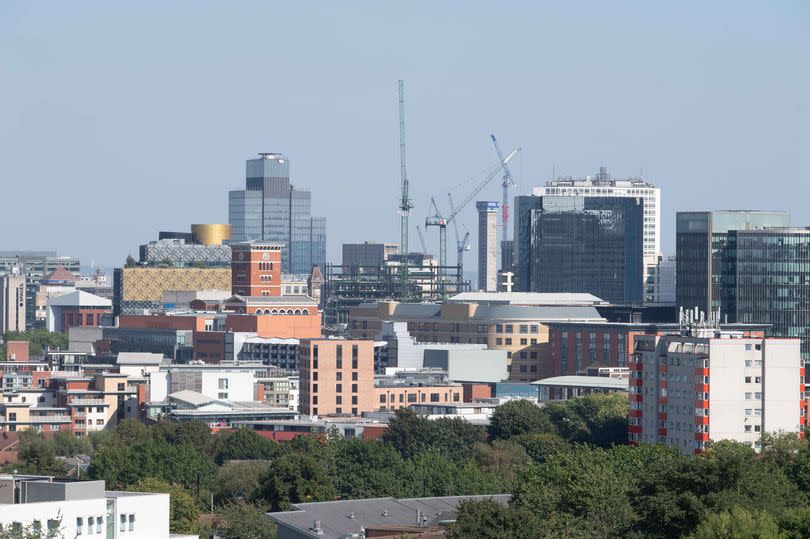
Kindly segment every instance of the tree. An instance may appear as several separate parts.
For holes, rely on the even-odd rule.
[[[510,511],[508,507],[492,499],[487,499],[479,501],[464,501],[459,504],[457,520],[448,529],[448,539],[461,539],[475,537],[482,539],[497,539],[513,535]]]
[[[17,524],[13,524],[6,526],[0,523],[0,539],[55,539],[63,537],[62,515],[60,510],[56,518],[48,522],[47,527],[43,528],[41,521],[35,521],[27,525]]]
[[[228,462],[220,467],[212,484],[211,489],[218,503],[245,500],[250,501],[258,498],[262,483],[269,470],[269,465],[264,462]]]
[[[328,475],[323,462],[308,454],[290,453],[281,456],[273,460],[270,470],[262,487],[262,496],[270,505],[272,511],[284,511],[289,509],[292,503],[334,500],[336,494],[333,484]]]
[[[548,458],[558,453],[571,450],[571,445],[556,434],[550,433],[539,433],[537,434],[526,434],[511,438],[512,441],[522,446],[525,450],[528,456],[536,463],[542,463]]]
[[[220,434],[215,443],[214,448],[215,459],[218,464],[231,460],[244,460],[267,459],[272,458],[279,453],[278,443],[263,438],[253,430],[247,429],[236,429],[236,430]]]
[[[343,498],[368,498],[384,496],[401,496],[405,488],[402,477],[404,464],[401,456],[393,447],[374,441],[367,441],[360,439],[348,439],[337,438],[330,439],[329,446],[333,453],[330,467],[332,480],[339,496]]]
[[[547,403],[543,409],[559,435],[564,439],[573,442],[592,444],[606,449],[615,444],[623,444],[627,442],[627,417],[629,408],[627,396],[617,394],[607,395],[593,394],[560,402]]]
[[[130,254],[126,256],[125,267],[130,268],[135,267],[136,263],[134,257]]]
[[[545,413],[535,404],[527,400],[520,399],[507,402],[497,407],[492,414],[488,431],[490,436],[494,439],[507,439],[515,436],[547,432],[555,432],[554,427]]]
[[[136,492],[169,493],[170,497],[170,531],[174,533],[183,534],[195,533],[197,529],[197,520],[200,514],[200,508],[191,495],[179,485],[175,485],[152,477],[146,477],[131,485],[128,490]]]
[[[72,432],[65,430],[60,430],[54,435],[53,439],[56,455],[64,457],[73,457],[80,454],[93,455],[93,447],[88,437],[82,436],[75,436]]]
[[[19,462],[17,467],[22,471],[29,473],[56,476],[60,477],[65,475],[65,467],[56,457],[56,452],[54,443],[50,440],[46,439],[43,434],[37,432],[32,430],[25,430],[20,432],[19,437]]]
[[[804,508],[785,512],[779,520],[779,526],[783,533],[785,539],[805,539],[810,537],[810,509]]]
[[[739,507],[735,507],[728,511],[708,515],[700,524],[693,535],[693,539],[776,539],[780,537],[779,528],[775,520],[766,513],[753,513]]]
[[[532,461],[522,446],[514,442],[511,440],[494,440],[491,445],[485,444],[478,444],[476,447],[476,461],[481,468],[486,471],[492,472],[506,481],[510,481],[514,480],[517,472],[529,465]]]
[[[275,523],[268,517],[262,506],[243,502],[235,502],[227,505],[222,509],[217,527],[217,535],[225,539],[275,539],[277,535]]]
[[[6,357],[6,343],[9,341],[28,341],[30,344],[30,354],[34,356],[39,356],[43,355],[46,349],[66,349],[69,343],[67,335],[62,333],[50,332],[45,329],[34,329],[23,332],[15,331],[9,331],[3,334],[3,343],[0,347],[0,360],[4,361]]]
[[[403,458],[409,459],[429,448],[429,441],[434,438],[436,425],[429,420],[420,416],[409,408],[400,408],[389,421],[388,427],[381,437],[382,441],[397,450]]]

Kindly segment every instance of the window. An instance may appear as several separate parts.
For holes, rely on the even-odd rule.
[[[520,372],[522,373],[526,373],[527,371],[527,365],[520,365]]]
[[[752,379],[752,377],[750,376],[745,376],[745,383],[751,383]]]
[[[407,402],[410,403],[415,403],[417,402],[417,398],[416,394],[408,394],[407,397]]]
[[[226,392],[219,392],[218,394],[218,398],[221,399],[227,399],[228,397],[228,393]]]
[[[453,402],[459,402],[460,398],[460,397],[459,393],[453,393]]]
[[[751,400],[753,398],[753,394],[750,392],[746,392],[745,395],[745,399],[747,400]]]
[[[753,414],[753,409],[745,409],[745,416],[752,416]]]
[[[534,334],[538,333],[538,325],[534,324],[530,326],[530,332]]]
[[[757,432],[761,432],[761,425],[754,425],[754,431]]]
[[[102,419],[97,419],[96,421],[96,425],[102,425],[104,424],[104,420]]]
[[[386,396],[385,394],[381,394],[380,397],[380,403],[385,403],[386,401]]]
[[[531,340],[530,338],[530,343],[531,345],[535,345],[537,344],[537,340],[536,338],[532,338]]]
[[[754,379],[754,383],[761,383],[761,377],[759,376],[755,376]]]
[[[357,405],[358,401],[358,397],[355,395],[353,396],[352,397],[352,405]]]
[[[59,521],[54,519],[49,519],[47,522],[47,528],[48,536],[53,536],[55,537],[57,532],[59,528]]]
[[[528,325],[523,324],[519,326],[519,332],[522,334],[527,334],[528,332]]]
[[[129,517],[128,522],[129,520],[129,531],[134,531],[135,520],[135,516],[134,514],[130,514]]]
[[[744,427],[744,431],[747,432],[752,432],[752,425],[745,425]]]
[[[431,393],[430,396],[430,402],[438,402],[440,401],[440,397],[439,393]]]
[[[118,383],[117,386],[117,391],[125,391],[125,383]]]
[[[511,324],[507,324],[505,327],[505,332],[510,334],[513,333],[513,325]]]
[[[342,372],[336,372],[336,381],[342,381]]]
[[[341,405],[342,403],[342,396],[336,396],[336,403],[337,405]],[[315,399],[315,397],[312,398]],[[317,404],[316,402],[315,404]]]
[[[505,344],[508,345],[512,345],[512,339],[510,338],[506,338],[505,340]]]
[[[521,338],[520,341],[520,345],[526,346],[528,343],[527,339],[525,338]]]
[[[499,324],[496,324],[496,333],[503,333],[503,325]]]
[[[125,514],[121,514],[120,516],[119,531],[121,532],[125,532],[126,530],[126,523],[127,519]]]
[[[312,397],[312,403],[313,405],[317,405],[318,403],[318,396],[316,395]]]
[[[357,393],[358,391],[358,384],[352,384],[352,393]]]
[[[13,421],[12,422],[17,420],[17,416],[16,412],[9,412],[9,421]]]
[[[77,517],[76,520],[76,535],[82,535],[83,533],[83,518],[81,517]]]
[[[352,372],[352,381],[357,381],[358,379],[358,373],[356,372]]]
[[[337,385],[336,383],[335,390],[336,392],[340,393],[343,391],[342,388],[342,383],[338,383]]]
[[[400,393],[399,396],[399,403],[403,403],[404,401],[404,394]]]
[[[496,345],[502,345],[503,343],[503,339],[501,338],[496,338]]]

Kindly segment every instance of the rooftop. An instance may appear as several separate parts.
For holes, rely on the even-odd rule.
[[[629,387],[629,379],[625,378],[616,378],[601,376],[566,375],[562,376],[548,378],[532,382],[532,385],[544,387],[569,387],[590,388],[622,390],[626,391]]]
[[[295,511],[269,513],[270,518],[276,521],[279,525],[294,529],[303,534],[312,534],[315,521],[319,522],[322,537],[336,537],[359,536],[361,530],[373,527],[398,527],[435,526],[441,523],[456,520],[458,503],[468,500],[492,499],[506,506],[511,496],[507,494],[497,495],[436,497],[402,499],[382,498],[294,504]]]
[[[548,293],[526,292],[464,292],[451,297],[448,301],[455,302],[473,302],[483,304],[502,304],[536,306],[590,306],[608,303],[590,293]]]
[[[111,307],[113,302],[109,299],[98,296],[82,290],[75,290],[70,292],[53,297],[47,299],[47,303],[52,306],[82,306]]]

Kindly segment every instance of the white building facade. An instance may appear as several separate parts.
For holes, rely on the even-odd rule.
[[[631,442],[658,443],[676,447],[684,454],[693,454],[705,450],[709,441],[732,440],[748,444],[758,450],[763,433],[801,432],[805,423],[804,406],[804,364],[800,356],[800,339],[781,339],[745,337],[742,333],[703,328],[694,329],[683,335],[645,335],[636,337],[634,357],[630,366],[630,391],[629,438]]]

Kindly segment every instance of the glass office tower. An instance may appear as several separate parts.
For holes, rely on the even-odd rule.
[[[515,262],[517,285],[521,291],[542,292],[584,292],[593,294],[612,303],[640,303],[643,298],[643,255],[644,203],[642,198],[577,196],[544,196],[516,197]]]
[[[782,212],[748,211],[735,211],[678,212],[676,219],[676,304],[685,309],[693,309],[697,307],[708,315],[719,308],[724,311],[722,300],[721,265],[730,231],[760,229],[768,227],[789,227],[789,213]]]
[[[309,190],[295,188],[290,182],[289,169],[289,159],[278,153],[260,153],[258,159],[246,160],[246,189],[229,191],[229,222],[232,227],[232,242],[259,240],[285,244],[282,250],[282,269],[283,273],[308,275],[314,264],[324,268],[326,260],[326,218],[311,216],[311,194]]]

